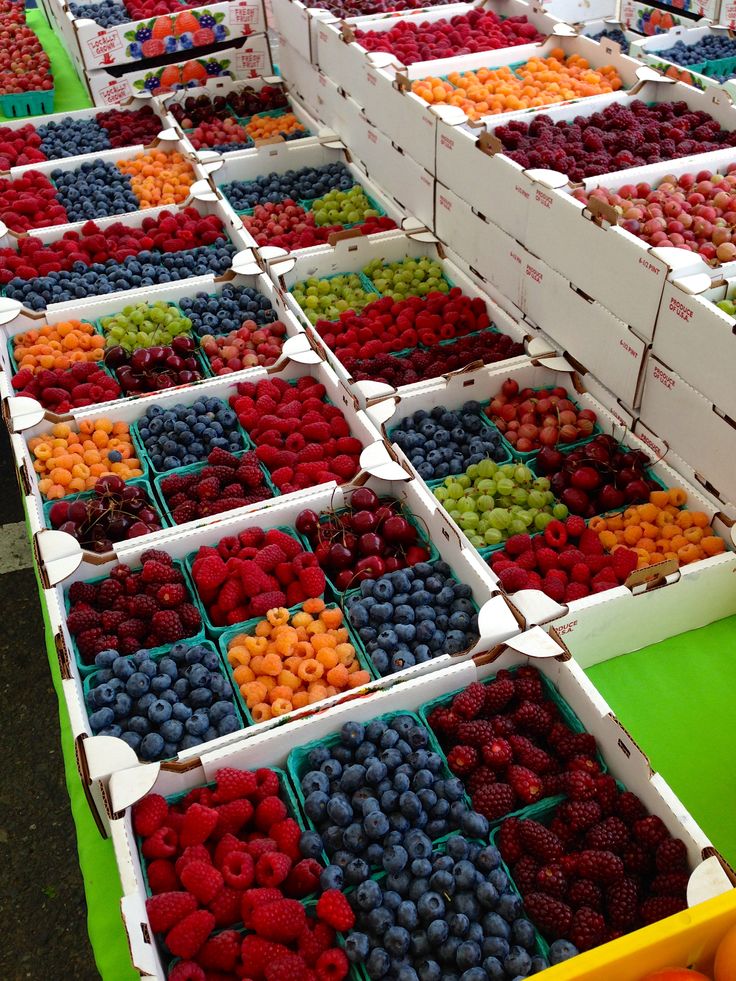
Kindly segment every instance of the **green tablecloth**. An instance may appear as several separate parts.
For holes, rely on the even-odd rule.
[[[52,31],[47,22],[43,11],[39,9],[27,10],[27,24],[35,31],[51,60],[55,87],[54,112],[69,111],[88,107],[92,105],[87,89],[80,79],[58,35]],[[9,118],[0,113],[0,121]],[[40,117],[29,117],[30,122]]]

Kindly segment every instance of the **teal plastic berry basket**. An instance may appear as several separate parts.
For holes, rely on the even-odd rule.
[[[564,699],[549,678],[540,672],[540,679],[546,696],[557,708],[563,721],[574,733],[583,733],[587,731],[575,712]],[[464,690],[462,688],[424,703],[418,710],[418,714],[427,727],[431,729],[428,718],[434,708],[451,703],[454,698]],[[603,772],[607,772],[607,766],[603,757],[598,750],[597,758]],[[495,676],[484,680],[483,684],[489,684],[495,680]],[[510,674],[515,675],[519,667],[510,669]]]
[[[317,748],[331,748],[340,744],[340,736],[338,731],[324,738],[311,741],[295,748],[290,752],[286,762],[287,771],[294,787],[307,828],[319,833],[319,830],[304,809],[305,798],[301,786],[301,781],[303,777],[310,769],[308,758],[310,751]],[[443,760],[441,775],[443,779],[448,779],[453,776],[447,764],[434,734],[422,721],[417,713],[412,711],[397,711],[373,717],[370,721],[382,721],[388,724],[395,718],[407,716],[427,730],[428,738],[427,748],[429,752],[437,752]]]
[[[411,511],[393,498],[380,498],[380,504],[400,504],[395,513],[407,519],[418,532],[418,539],[417,544],[429,550],[429,558],[425,561],[434,561],[440,558],[438,550],[432,541],[427,538],[426,534]],[[327,585],[335,596],[342,600],[346,599],[359,589],[359,585],[346,590],[339,590],[329,576],[325,573]],[[329,514],[320,515],[320,525],[326,524],[331,517],[339,517],[351,510],[346,507],[337,510]],[[295,531],[306,550],[314,552],[314,548],[307,535]]]
[[[75,639],[71,638],[72,649],[80,675],[83,679],[99,669],[94,665],[85,664],[79,652]],[[189,594],[189,600],[196,605],[196,595],[186,567],[181,561],[174,560],[172,564],[184,574],[184,584]],[[205,640],[204,622],[196,633],[188,637],[182,638],[183,642],[192,644]],[[167,652],[170,648],[170,643],[152,648],[140,648],[147,650],[153,659],[155,655]],[[67,617],[71,607],[69,599],[68,590],[64,590],[64,601],[65,613]],[[86,581],[91,584],[97,584],[107,580],[108,576],[102,576]],[[141,571],[136,568],[136,572]]]
[[[90,713],[93,709],[90,705],[90,693],[97,686],[95,683],[99,670],[97,669],[90,674],[86,675],[83,679],[83,689],[85,708],[88,718]],[[219,671],[232,688],[232,681],[229,676],[220,654],[213,642],[207,640],[191,642],[200,644],[216,654],[218,658]],[[236,732],[244,729],[247,723],[243,716],[235,691],[233,689],[233,703],[235,707],[237,716],[241,724]],[[169,647],[157,649],[155,654],[151,654],[151,660],[158,662],[169,653]],[[205,750],[207,744],[203,743],[201,749]]]
[[[130,430],[137,440],[138,444],[141,448],[152,481],[158,476],[166,476],[181,472],[179,467],[172,470],[157,470],[153,463],[151,458],[139,435],[140,419],[130,424]],[[247,433],[238,420],[236,424],[236,430],[239,432],[243,445],[237,452],[241,452],[254,449],[254,446]],[[223,407],[228,408],[227,403],[223,401]],[[201,463],[206,462],[206,459],[198,462]]]
[[[246,621],[240,624],[217,626],[212,623],[205,607],[197,592],[193,572],[193,564],[197,557],[198,552],[191,552],[184,558],[183,563],[193,587],[194,601],[200,611],[207,636],[216,641],[227,631],[234,627],[242,630]],[[277,526],[275,530],[281,531],[297,541],[301,545],[300,541],[294,529],[286,526]]]
[[[21,118],[30,116],[51,114],[54,110],[54,89],[5,95],[0,96],[0,108],[5,116],[12,118]]]
[[[514,459],[527,463],[535,458],[540,449],[525,452],[521,452],[517,450],[508,442],[502,433],[501,437]],[[564,446],[565,450],[572,449],[590,442],[595,436],[601,434],[602,431],[599,425],[595,423],[591,434],[584,437],[573,442],[564,444],[558,444],[556,448],[560,449]],[[483,423],[497,431],[497,427],[484,411],[481,414]],[[567,399],[572,402],[576,409],[581,409],[576,400],[568,394]],[[535,392],[544,391],[545,387],[538,387],[532,390]],[[490,400],[482,404],[484,408],[490,405]]]
[[[133,481],[138,482],[146,480],[147,484],[150,480],[149,467],[144,448],[133,425],[130,425],[129,430],[136,457],[139,461],[142,474],[132,478],[125,483]],[[79,492],[75,491],[60,498],[49,499],[42,492],[41,497],[44,502],[50,501],[53,503],[58,500],[67,500],[78,495]],[[110,474],[100,475],[105,476]]]
[[[242,634],[253,634],[256,628],[265,618],[260,617],[252,619],[241,625],[229,628],[219,637],[219,644],[221,657],[226,666],[230,682],[235,692],[239,707],[246,721],[247,726],[257,725],[233,676],[234,667],[230,664],[228,656],[228,647],[231,640],[235,637]],[[357,659],[361,668],[369,673],[371,679],[375,680],[377,676],[372,666],[362,654],[352,629],[343,615],[343,626],[347,628],[349,641],[355,649]],[[289,618],[303,609],[301,604],[289,609]],[[337,604],[331,603],[326,605],[326,609],[338,609]],[[288,724],[291,716],[287,713],[283,718],[283,724]],[[346,692],[350,692],[349,687]],[[318,705],[321,703],[312,703]]]
[[[165,479],[172,476],[181,477],[200,472],[210,465],[206,460],[201,462],[182,467],[175,470],[157,474],[151,479],[158,507],[162,515],[170,526],[177,526],[161,485]],[[266,469],[259,461],[259,468],[263,476],[264,487],[270,492],[270,498],[264,498],[264,502],[273,499],[281,494],[271,480]],[[233,454],[239,459],[250,450],[245,449]]]
[[[354,633],[361,652],[367,660],[371,663],[378,678],[390,677],[396,672],[390,672],[385,675],[380,673],[373,663],[372,658],[356,630]],[[352,600],[358,598],[358,589],[349,595],[343,595],[341,604],[345,613],[347,623],[349,623],[349,611],[347,604]],[[479,614],[479,608],[475,600],[471,598],[471,603],[475,614]],[[460,583],[460,581],[453,570],[450,575],[455,582]],[[439,651],[431,660],[442,655],[443,651]],[[459,657],[463,652],[462,651],[452,656]]]
[[[371,196],[365,188],[356,181],[353,187],[360,186],[363,193],[370,205],[377,213],[379,217],[385,217],[386,213],[382,206]],[[314,211],[314,206],[317,202],[322,200],[326,195],[322,195],[321,197],[313,199],[300,199],[296,202],[299,206],[303,207],[305,211]],[[342,229],[349,229],[358,227],[364,223],[365,219],[363,218],[356,222],[339,224]]]
[[[306,828],[304,818],[288,774],[280,768],[270,765],[269,770],[277,775],[279,782],[279,796],[286,806],[288,815],[295,820],[302,830]],[[148,876],[148,861],[144,856],[142,851],[143,839],[136,834],[136,840],[147,897],[152,895]],[[214,789],[216,785],[215,780],[195,788],[165,797],[166,802],[170,807],[179,803],[195,789]],[[242,921],[229,927],[229,929],[237,929],[242,926]]]
[[[6,343],[9,361],[10,361],[13,376],[15,376],[20,370],[15,354],[15,342],[21,337],[25,335],[29,331],[24,331],[8,338]],[[95,320],[88,321],[84,320],[80,321],[93,327],[95,333],[101,335],[101,330]],[[101,367],[105,367],[102,361],[98,362]]]
[[[329,281],[339,276],[344,276],[355,275],[359,278],[362,287],[367,294],[372,294],[371,298],[363,305],[366,306],[370,303],[381,297],[381,295],[370,280],[361,272],[349,272],[337,273],[324,277],[308,277],[318,279],[318,281]],[[307,312],[309,308],[299,307],[304,312],[304,316],[308,319]],[[317,319],[324,320],[328,320],[327,316],[321,316]],[[293,296],[293,286],[288,289]]]
[[[148,481],[143,478],[137,478],[127,482],[127,486],[141,486],[145,491],[149,503],[157,513],[163,527],[170,527],[172,523],[169,518],[163,511]],[[66,503],[89,500],[96,496],[95,491],[92,490],[69,495],[61,500]],[[45,527],[52,529],[49,516],[51,510],[58,501],[52,500],[43,502],[43,511]]]

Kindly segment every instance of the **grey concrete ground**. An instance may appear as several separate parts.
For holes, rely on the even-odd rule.
[[[15,476],[4,426],[0,425],[0,666],[0,922],[3,926],[0,947],[0,977],[5,981],[91,981],[98,978],[88,939],[85,901],[61,753],[57,702],[45,653],[43,624]]]

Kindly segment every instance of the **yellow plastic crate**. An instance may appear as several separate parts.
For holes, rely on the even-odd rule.
[[[736,890],[732,890],[701,904],[583,954],[566,963],[551,968],[543,973],[544,981],[641,981],[648,973],[667,967],[688,967],[710,974],[718,944],[728,930],[736,924]]]

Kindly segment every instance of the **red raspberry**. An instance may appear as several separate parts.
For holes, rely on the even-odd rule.
[[[240,954],[241,946],[241,939],[239,933],[234,930],[226,930],[210,938],[204,945],[197,956],[197,962],[206,969],[223,972],[233,972]]]
[[[282,549],[276,544],[270,544],[262,547],[254,558],[254,562],[267,573],[273,571],[278,565],[286,560],[286,556]]]
[[[354,926],[355,918],[353,911],[346,897],[339,890],[334,889],[323,892],[317,903],[316,912],[319,919],[339,931],[345,931],[350,929]]]
[[[193,861],[186,865],[182,871],[180,877],[182,885],[204,905],[208,904],[217,894],[224,884],[222,874],[211,864],[198,861]]]
[[[254,824],[260,831],[267,832],[275,824],[284,820],[287,816],[287,810],[285,805],[278,796],[269,796],[260,801],[256,808],[254,818]]]
[[[514,721],[519,728],[538,736],[546,735],[551,728],[553,721],[553,716],[546,706],[535,702],[525,700],[521,702],[519,706],[513,714]]]
[[[338,948],[334,948],[321,954],[316,965],[316,969],[318,981],[342,981],[347,975],[350,967],[348,959],[344,951]]]
[[[561,549],[567,543],[568,533],[565,525],[560,520],[553,520],[547,524],[544,530],[544,539],[552,549]]]
[[[325,589],[326,582],[325,575],[321,568],[316,567],[304,568],[299,572],[299,583],[306,597],[310,598],[321,596]]]
[[[218,812],[214,809],[194,802],[186,811],[180,837],[180,846],[185,847],[191,845],[202,844],[211,835],[218,823]]]
[[[277,953],[283,949],[280,945],[266,940],[253,934],[246,934],[243,938],[241,946],[241,959],[243,964],[247,964],[250,974],[255,978],[262,978],[267,965],[273,962]]]
[[[252,856],[247,852],[238,850],[229,852],[223,859],[221,865],[222,876],[226,884],[234,889],[241,890],[248,889],[254,880],[255,868]]]
[[[306,964],[299,955],[284,949],[277,954],[271,962],[265,966],[265,981],[304,981]]]
[[[171,827],[163,826],[156,830],[153,834],[145,839],[142,846],[142,852],[145,857],[150,859],[159,858],[168,858],[172,856],[176,853],[178,845],[178,837],[175,831]]]
[[[258,802],[262,801],[267,797],[277,796],[279,794],[280,786],[278,775],[272,770],[265,768],[260,768],[255,771],[256,783],[256,789],[254,795],[254,800]]]
[[[158,933],[166,932],[197,908],[197,899],[188,892],[178,891],[171,891],[152,896],[146,900],[146,909],[150,925],[153,932]]]
[[[516,797],[512,787],[505,783],[496,783],[482,788],[473,795],[472,800],[473,809],[491,821],[496,820],[504,816],[514,809]]]
[[[301,854],[299,845],[302,833],[296,821],[290,817],[271,825],[269,829],[269,834],[276,843],[279,850],[289,856],[292,861],[299,861]]]
[[[300,861],[293,867],[286,881],[284,888],[288,895],[295,898],[302,898],[318,890],[319,886],[319,879],[323,868],[317,860],[308,858]]]
[[[292,536],[284,532],[277,529],[271,529],[266,532],[265,538],[266,544],[277,544],[285,554],[287,559],[293,559],[304,550],[299,542]]]
[[[285,899],[258,905],[253,909],[251,919],[253,928],[258,935],[266,939],[283,943],[287,943],[298,938],[306,923],[306,913],[301,903],[296,900]],[[319,914],[319,905],[330,892],[323,894],[318,903],[318,916]],[[343,928],[353,925],[354,920]],[[338,893],[343,900],[342,894]]]
[[[466,719],[474,719],[479,715],[485,704],[486,694],[484,685],[479,682],[472,682],[465,690],[461,692],[454,698],[451,706],[454,713]]]
[[[255,773],[250,770],[237,770],[231,766],[223,766],[215,775],[215,792],[211,798],[219,804],[225,804],[229,801],[239,800],[243,797],[251,798],[255,793],[257,784]]]
[[[163,859],[157,859],[148,864],[147,873],[150,887],[152,894],[174,891],[178,890],[179,881],[174,868],[170,861]]]
[[[269,592],[263,593],[253,598],[251,606],[253,616],[263,616],[270,610],[276,608],[284,607],[286,603],[286,596],[282,591],[274,590]]]
[[[505,545],[505,551],[511,556],[517,556],[527,551],[532,548],[532,540],[530,536],[526,534],[516,534],[508,538]]]
[[[551,548],[539,548],[535,554],[537,566],[541,574],[545,574],[551,570],[555,570],[559,568],[558,559],[558,554]]]
[[[255,875],[258,885],[265,887],[277,887],[287,879],[293,862],[288,856],[280,852],[270,852],[261,856],[258,860],[255,867]]]
[[[566,519],[565,524],[568,536],[572,538],[579,538],[586,529],[585,521],[582,517],[575,515],[571,515]]]
[[[260,906],[278,902],[284,898],[280,890],[272,888],[250,888],[241,896],[241,918],[246,928],[253,929],[253,914],[256,908]]]
[[[177,923],[167,934],[165,940],[166,945],[172,954],[177,957],[186,958],[194,957],[207,939],[215,926],[215,917],[207,910],[196,910]]]
[[[602,914],[588,907],[582,907],[574,913],[569,938],[574,945],[581,951],[592,949],[604,941],[606,930],[606,922]]]
[[[189,864],[193,862],[203,862],[206,864],[211,864],[211,859],[209,851],[203,844],[198,845],[187,846],[176,860],[175,869],[177,876],[181,876],[183,869]]]
[[[141,573],[141,578],[144,583],[164,583],[172,581],[171,577],[173,572],[170,559],[168,564],[154,559],[148,559],[143,562]]]
[[[530,588],[529,574],[523,569],[517,566],[512,566],[501,571],[498,576],[501,585],[505,592],[511,593]]]
[[[168,981],[207,981],[204,970],[194,961],[186,960],[182,960],[174,965],[168,974]]]
[[[530,892],[525,895],[524,900],[526,911],[537,926],[544,934],[555,939],[567,937],[572,921],[572,911],[568,905],[541,892]]]
[[[470,773],[478,765],[478,752],[474,747],[462,745],[457,745],[447,754],[447,761],[449,766],[453,773],[462,774]]]
[[[149,794],[134,805],[132,811],[132,817],[134,832],[144,838],[150,836],[164,824],[168,815],[169,808],[164,798],[157,794]]]
[[[254,812],[253,805],[247,800],[243,799],[228,802],[216,808],[218,816],[217,834],[236,834],[250,822]]]

